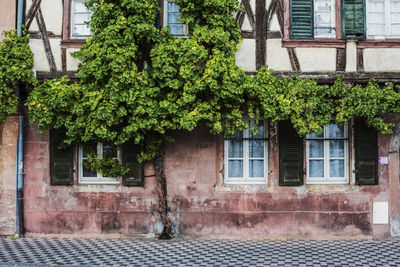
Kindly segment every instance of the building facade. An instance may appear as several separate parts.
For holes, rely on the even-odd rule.
[[[176,133],[176,142],[167,146],[165,167],[170,215],[176,233],[198,235],[245,235],[325,237],[332,236],[365,236],[386,237],[400,234],[399,150],[400,126],[395,127],[394,134],[386,136],[371,132],[362,136],[358,122],[352,121],[345,126],[327,125],[322,135],[309,135],[303,138],[295,137],[287,125],[262,121],[259,126],[259,134],[254,136],[247,130],[237,133],[234,139],[226,140],[222,137],[210,135],[206,127],[200,127],[191,133]],[[243,10],[235,15],[241,27],[243,40],[236,57],[237,63],[245,72],[252,73],[265,64],[282,76],[317,77],[321,83],[331,83],[340,75],[344,75],[345,82],[365,84],[371,77],[382,83],[397,83],[400,78],[400,7],[395,0],[242,0]],[[26,232],[56,234],[99,234],[104,233],[129,234],[158,232],[160,228],[154,166],[150,161],[142,167],[133,164],[138,179],[130,183],[122,178],[108,178],[84,169],[85,150],[76,146],[58,158],[53,141],[58,138],[50,133],[40,134],[34,124],[26,126],[24,202]],[[76,72],[79,62],[69,55],[78,49],[92,32],[84,22],[90,20],[90,12],[83,4],[83,0],[27,1],[27,19],[37,75],[40,80]],[[179,16],[179,7],[172,1],[165,0],[162,4],[161,25],[170,27],[172,34],[179,36],[187,34],[187,27],[175,19]],[[123,161],[130,148],[122,148],[112,154]],[[109,147],[94,143],[99,154],[110,152]],[[69,161],[64,169],[56,164],[60,161]],[[65,172],[55,176],[56,165]],[[1,127],[9,129],[7,122]],[[360,172],[365,180],[360,182]],[[362,144],[369,145],[364,151]],[[397,123],[399,118],[390,118]]]

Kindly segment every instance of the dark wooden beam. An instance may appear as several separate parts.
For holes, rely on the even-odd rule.
[[[62,67],[62,71],[65,71],[63,72],[67,71],[67,62],[66,58],[67,54],[66,48],[61,48],[61,57]]]
[[[267,30],[271,29],[270,28],[272,18],[274,14],[275,12],[276,14],[277,0],[272,0],[272,2],[271,2],[267,11]],[[268,37],[269,39],[269,36]]]
[[[38,25],[41,36],[43,41],[45,53],[49,64],[50,71],[55,72],[56,70],[56,66],[54,58],[49,40],[49,38],[43,16],[40,6],[39,7],[36,14],[36,21]]]
[[[37,11],[39,8],[42,0],[34,0],[28,12],[26,19],[26,28],[28,31],[30,27],[32,22],[36,15]]]
[[[241,34],[242,38],[251,39],[255,39],[255,31],[242,31]]]
[[[345,71],[346,67],[346,49],[344,48],[340,48],[336,49],[337,54],[336,55],[336,70],[339,71]]]
[[[296,72],[300,72],[301,70],[300,64],[295,51],[295,48],[288,47],[287,50],[291,66],[293,71]]]
[[[245,11],[247,15],[249,23],[253,31],[254,29],[255,31],[255,20],[253,11],[251,7],[250,2],[249,0],[243,0],[242,3],[245,9]],[[257,12],[257,7],[256,9],[256,14]]]
[[[266,0],[256,0],[256,69],[260,69],[262,67],[266,65],[266,38],[267,32],[266,23],[267,19],[266,14],[267,16],[266,7]]]

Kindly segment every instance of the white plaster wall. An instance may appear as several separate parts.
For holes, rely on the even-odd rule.
[[[336,70],[336,48],[295,48],[297,56],[299,60],[300,66],[302,72],[332,72]]]
[[[67,71],[76,71],[78,68],[78,64],[79,66],[80,61],[76,59],[71,56],[71,53],[78,51],[80,49],[76,49],[70,48],[72,49],[67,49],[66,54],[66,61]]]
[[[269,68],[277,71],[291,71],[291,67],[289,57],[287,51],[287,49],[282,47],[281,40],[282,39],[267,39],[267,64]]]
[[[63,9],[63,0],[42,0],[41,4],[41,8],[46,26],[47,31],[54,33],[56,35],[61,35],[62,31]],[[38,27],[36,23],[36,19],[34,19],[29,31],[38,31]],[[26,0],[26,13],[27,13],[32,4],[32,0]]]
[[[253,29],[252,30],[251,26],[249,22],[248,15],[246,14],[244,19],[243,22],[242,27],[241,29],[245,31],[252,31]]]
[[[271,19],[270,25],[269,26],[269,30],[272,31],[280,31],[280,27],[278,19],[276,14],[274,14]]]
[[[357,64],[357,52],[356,41],[347,41],[346,46],[346,67],[345,71],[348,72],[356,72]]]
[[[50,71],[49,66],[47,58],[44,49],[43,41],[40,39],[30,39],[29,44],[33,53],[34,53],[34,68],[38,71]],[[61,39],[57,38],[53,39],[50,39],[50,44],[56,65],[58,71],[62,69],[61,58],[61,52],[60,45]]]
[[[400,71],[400,48],[374,48],[372,49],[364,49],[364,70],[367,72],[372,72],[389,71],[393,72]]]
[[[241,44],[241,49],[236,52],[236,64],[241,67],[244,71],[255,71],[256,67],[255,62],[255,39],[244,39],[242,43]]]

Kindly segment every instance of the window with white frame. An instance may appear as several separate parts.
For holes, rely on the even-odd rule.
[[[236,132],[233,137],[225,140],[224,162],[225,164],[225,183],[230,184],[263,184],[267,182],[267,169],[268,159],[267,155],[268,147],[268,138],[267,122],[264,120],[260,120],[257,126],[258,133],[254,135],[250,128],[250,121],[246,120],[249,126],[246,130]]]
[[[105,177],[100,173],[90,170],[85,167],[83,163],[87,160],[88,150],[96,152],[99,158],[101,159],[106,156],[109,157],[120,160],[120,150],[112,147],[108,145],[104,145],[101,143],[91,143],[87,146],[79,146],[79,183],[85,184],[119,184],[119,178]]]
[[[86,0],[72,0],[71,5],[71,38],[74,39],[84,39],[91,36],[91,32],[90,27],[87,23],[90,21],[91,17],[91,12],[85,5]]]
[[[377,39],[382,38],[400,38],[400,0],[366,0],[366,10],[367,32],[367,38]]]
[[[336,38],[335,21],[335,0],[314,0],[314,38]]]
[[[188,26],[179,21],[180,17],[180,15],[179,6],[172,0],[164,0],[164,26],[169,26],[171,35],[180,36],[184,36],[188,35]]]
[[[307,135],[306,149],[307,159],[307,184],[321,184],[325,183],[330,184],[344,184],[348,183],[348,132],[347,125],[341,126],[335,124],[331,124],[324,127],[324,131],[321,135],[313,134]]]

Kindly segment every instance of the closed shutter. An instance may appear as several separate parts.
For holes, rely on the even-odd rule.
[[[373,127],[366,127],[365,120],[361,119],[356,119],[354,125],[355,158],[356,176],[356,183],[360,185],[378,185],[378,174],[377,170],[378,166],[378,137],[377,132]]]
[[[59,148],[65,138],[65,129],[55,129],[50,131],[50,167],[51,185],[73,185],[73,148],[71,147]]]
[[[279,123],[279,184],[285,186],[298,186],[303,185],[303,139],[297,133],[293,127],[290,121],[283,121]]]
[[[143,164],[139,163],[137,157],[141,151],[141,146],[135,145],[133,141],[129,141],[122,145],[122,156],[123,166],[129,168],[129,173],[123,177],[122,182],[124,186],[144,186],[144,171]]]
[[[342,19],[343,39],[365,39],[365,5],[364,0],[342,0]]]
[[[290,39],[313,39],[313,25],[314,21],[313,16],[313,0],[291,0],[290,3]]]

